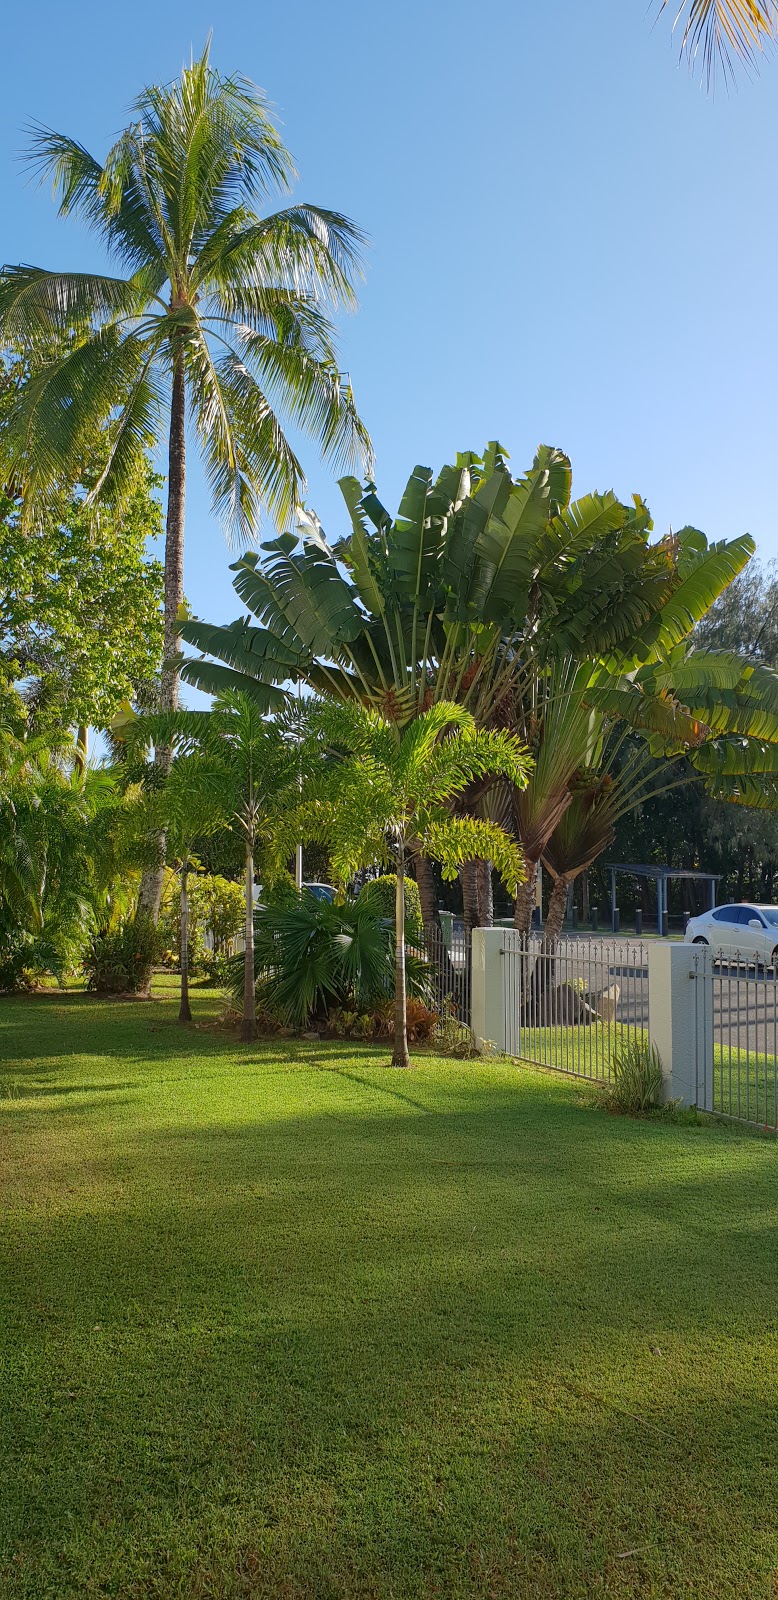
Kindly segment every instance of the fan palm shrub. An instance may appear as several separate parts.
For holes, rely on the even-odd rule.
[[[362,896],[335,905],[306,891],[300,897],[292,890],[278,896],[271,895],[255,912],[254,971],[262,1006],[284,1023],[299,1029],[311,1021],[325,1021],[336,1008],[365,1012],[387,1005],[394,990],[395,945],[394,919],[389,921]],[[423,957],[408,954],[406,971],[408,995],[422,1001],[429,997],[428,969]],[[242,992],[243,976],[240,957],[230,961],[231,987],[236,997]],[[413,938],[414,928],[406,927],[406,937]]]

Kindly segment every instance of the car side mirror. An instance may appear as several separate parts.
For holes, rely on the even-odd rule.
[[[748,927],[761,930],[762,926],[761,921],[755,918],[751,918],[748,922]]]

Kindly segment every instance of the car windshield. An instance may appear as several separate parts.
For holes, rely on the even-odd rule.
[[[778,926],[778,907],[759,907],[759,913],[768,926]]]

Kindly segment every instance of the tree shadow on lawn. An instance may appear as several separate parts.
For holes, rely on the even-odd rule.
[[[738,1597],[763,1593],[774,1562],[775,1428],[772,1373],[759,1343],[772,1324],[775,1245],[765,1252],[764,1193],[729,1173],[715,1204],[740,1210],[738,1246],[711,1277],[710,1240],[675,1229],[660,1240],[653,1231],[661,1211],[653,1185],[621,1200],[617,1164],[594,1171],[595,1144],[573,1151],[569,1169],[536,1160],[541,1188],[553,1177],[557,1207],[516,1179],[516,1163],[475,1164],[476,1189],[413,1160],[390,1182],[381,1160],[323,1179],[300,1162],[286,1187],[268,1172],[255,1127],[243,1134],[253,1153],[225,1175],[225,1148],[205,1129],[194,1166],[188,1145],[174,1147],[188,1204],[162,1189],[144,1210],[34,1222],[22,1246],[9,1320],[25,1343],[11,1395],[19,1409],[9,1431],[8,1595],[16,1594],[11,1553],[73,1585],[58,1594],[84,1593],[87,1576],[116,1596],[431,1596],[587,1596],[593,1593]],[[599,1238],[580,1229],[580,1195],[600,1188],[619,1213]],[[253,1180],[258,1192],[216,1197],[199,1187],[208,1165],[221,1168],[221,1186]],[[311,1142],[311,1126],[283,1129],[290,1166],[294,1139]],[[380,1143],[386,1118],[374,1120],[369,1138]],[[646,1253],[655,1250],[659,1272],[644,1270]],[[696,1187],[713,1202],[714,1179]]]
[[[391,1046],[333,1041],[309,1041],[278,1036],[265,1036],[248,1045],[240,1041],[235,1030],[215,1026],[220,999],[214,995],[210,1012],[195,1013],[194,1024],[181,1026],[176,1019],[177,1003],[166,997],[148,1004],[75,993],[7,998],[0,1002],[0,1062],[12,1065],[66,1062],[73,1057],[93,1057],[148,1064],[181,1059],[223,1059],[240,1065],[269,1063],[327,1070],[353,1060],[363,1064],[367,1058],[388,1066]]]

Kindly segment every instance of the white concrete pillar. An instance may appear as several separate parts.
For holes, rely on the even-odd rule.
[[[648,943],[649,1001],[649,1035],[662,1060],[664,1081],[663,1101],[673,1100],[702,1109],[712,1109],[713,1057],[713,1016],[712,971],[709,951],[689,944],[658,940]]]
[[[478,928],[472,931],[472,1026],[476,1047],[480,1049],[487,1042],[503,1053],[510,1053],[510,1042],[508,1037],[506,1000],[507,964],[510,958],[504,953],[513,936],[508,930],[500,927]]]

